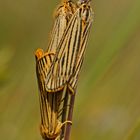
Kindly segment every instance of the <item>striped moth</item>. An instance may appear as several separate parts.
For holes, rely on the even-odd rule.
[[[62,126],[67,123],[71,123],[71,121],[68,121],[66,114],[68,110],[63,109],[68,106],[68,93],[74,94],[76,91],[77,82],[79,74],[82,64],[85,50],[90,29],[92,21],[92,10],[89,1],[84,0],[79,2],[77,7],[70,1],[63,1],[63,5],[58,8],[55,21],[50,43],[46,53],[44,53],[42,49],[38,49],[35,54],[36,58],[36,69],[38,82],[40,93],[40,100],[41,122],[41,135],[45,140],[50,139],[54,140],[58,138],[61,132]],[[59,120],[60,115],[63,117]],[[62,106],[61,102],[64,101]]]
[[[68,121],[60,118],[61,114],[61,107],[62,107],[61,103],[64,97],[62,91],[60,92],[54,92],[51,94],[46,91],[45,86],[45,81],[47,77],[47,74],[53,61],[57,47],[61,39],[64,32],[71,17],[74,12],[75,8],[75,5],[69,0],[63,0],[62,3],[63,4],[59,6],[56,12],[55,19],[55,21],[51,36],[51,40],[49,46],[47,50],[47,52],[43,53],[45,52],[41,49],[37,49],[36,53],[35,51],[36,63],[36,71],[38,83],[39,88],[40,92],[39,96],[40,106],[41,120],[40,131],[43,138],[43,139],[48,140],[55,140],[60,135],[62,126],[67,123],[71,123],[71,121]]]
[[[92,9],[91,9],[89,1],[83,1],[78,4],[78,8],[77,9],[70,20],[57,48],[56,53],[54,57],[54,60],[48,72],[48,73],[45,84],[46,91],[51,92],[49,93],[54,92],[62,90],[66,85],[70,90],[72,94],[75,92],[77,84],[78,77],[82,64],[84,56],[85,49],[87,45],[87,42],[91,25],[93,20],[93,16]]]

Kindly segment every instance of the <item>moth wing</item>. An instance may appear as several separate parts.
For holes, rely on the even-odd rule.
[[[51,34],[51,39],[49,45],[47,49],[48,52],[53,52],[55,53],[59,43],[67,26],[70,19],[74,12],[75,12],[76,6],[73,2],[68,0],[64,0],[62,4],[63,5],[60,5],[57,9],[55,13],[55,19],[53,27]]]
[[[90,28],[92,24],[93,19],[93,15],[92,10],[89,5],[85,10],[83,8],[83,13],[81,14],[81,18],[83,15],[83,18],[84,18],[85,14],[86,15],[88,16],[83,20],[82,27],[82,37],[80,46],[78,54],[78,58],[76,63],[75,70],[69,81],[69,87],[72,93],[76,93],[75,92],[77,85],[79,74],[83,63],[85,51],[87,44],[87,43],[89,36]]]
[[[49,71],[46,81],[46,90],[49,92],[62,90],[60,89],[64,88],[64,86],[69,80],[70,76],[73,74],[75,67],[77,58],[77,54],[80,46],[81,38],[82,21],[81,21],[79,13],[80,12],[79,8],[73,15],[67,27],[59,44],[56,53],[53,63]]]
[[[83,37],[82,40],[81,47],[80,51],[78,55],[79,56],[76,64],[75,70],[69,81],[69,87],[72,93],[76,93],[75,92],[77,86],[78,78],[80,73],[84,58],[85,51],[88,38],[89,32],[88,27],[86,33]]]
[[[36,59],[36,71],[38,84],[40,92],[44,92],[45,90],[45,82],[47,75],[48,72],[52,63],[54,56],[54,54],[52,53],[45,53],[43,56],[38,59]]]
[[[49,52],[54,52],[55,54],[58,45],[62,36],[63,33],[66,27],[67,21],[64,15],[62,14],[58,14],[60,15],[56,17],[55,21],[51,35],[50,45],[49,43],[47,50]]]

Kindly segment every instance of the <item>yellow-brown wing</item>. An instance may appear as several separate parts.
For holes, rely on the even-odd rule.
[[[86,2],[80,5],[81,11],[82,27],[82,37],[80,45],[79,51],[77,55],[78,55],[78,57],[75,68],[74,72],[69,81],[69,88],[75,92],[77,85],[78,78],[82,65],[84,58],[85,51],[87,44],[87,43],[89,36],[90,28],[92,24],[93,20],[93,14],[91,6],[90,8],[90,3],[86,3]]]
[[[46,91],[51,92],[55,92],[60,90],[63,89],[66,84],[68,84],[71,90],[74,91],[78,76],[81,66],[84,52],[86,46],[88,35],[89,30],[92,22],[92,16],[91,12],[92,12],[90,7],[89,4],[83,2],[83,3],[80,4],[76,11],[73,15],[69,22],[67,27],[58,46],[58,50],[56,52],[53,63],[48,73],[48,75],[46,81]],[[76,71],[77,69],[77,73]],[[69,83],[70,81],[70,85]]]
[[[76,5],[70,0],[63,0],[62,3],[57,9],[55,13],[55,18],[53,28],[51,34],[51,39],[47,49],[47,52],[53,52],[55,53],[57,49],[58,45],[59,44],[65,30],[71,17],[75,11],[76,9]]]

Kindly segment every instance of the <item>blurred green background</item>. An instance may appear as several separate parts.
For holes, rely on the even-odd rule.
[[[74,111],[74,116],[72,129],[71,140],[140,140],[140,59],[140,0],[107,0],[103,1],[99,0],[92,1],[92,6],[94,10],[95,16],[94,22],[90,36],[85,59],[79,82]],[[60,1],[56,0],[8,0],[1,1],[0,2],[0,139],[5,140],[41,140],[39,132],[39,125],[40,121],[39,110],[38,91],[35,72],[35,65],[34,52],[39,47],[46,48],[48,44],[49,36],[53,21],[52,18],[53,13],[56,6]]]

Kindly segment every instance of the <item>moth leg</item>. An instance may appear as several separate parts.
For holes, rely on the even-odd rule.
[[[64,125],[67,123],[70,123],[72,126],[72,121],[66,120],[68,121],[62,122],[64,123],[58,122],[57,128],[56,126],[55,134],[60,133],[61,129],[63,126]]]
[[[55,133],[55,134],[60,134],[61,130],[61,129],[63,126],[64,125],[67,123],[70,123],[72,126],[72,121],[66,121],[62,123],[60,121],[56,128]],[[59,139],[60,135],[59,135],[56,137],[56,140],[57,140],[58,137]]]
[[[68,84],[69,93],[70,95],[74,95],[75,94],[75,90],[71,87],[72,86]]]
[[[61,127],[67,123],[70,123],[72,126],[72,121],[66,120],[68,121],[63,122],[61,125]]]

